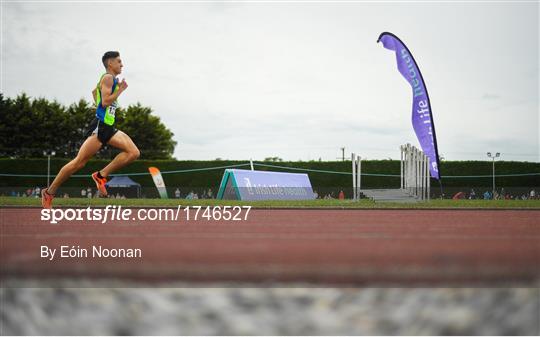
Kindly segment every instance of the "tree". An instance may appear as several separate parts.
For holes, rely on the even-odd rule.
[[[282,158],[275,156],[277,157],[268,157],[264,158],[264,161],[277,162],[282,162],[283,160]]]
[[[56,101],[50,101],[44,98],[32,99],[25,94],[21,94],[14,99],[6,98],[0,92],[0,157],[42,157],[44,151],[55,151],[58,157],[74,157],[83,141],[88,126],[95,114],[95,106],[82,99],[67,108]],[[126,110],[118,109],[117,114],[117,122],[115,126],[129,134],[140,149],[143,159],[171,159],[176,143],[172,138],[174,134],[162,124],[159,117],[153,115],[150,107],[144,107],[139,103],[134,106],[128,106]],[[107,153],[99,153],[98,157],[107,156]]]
[[[127,133],[132,139],[141,151],[141,158],[148,159],[171,159],[177,142],[173,140],[174,134],[163,124],[158,116],[154,116],[150,107],[145,107],[138,103],[127,107],[126,111],[120,110],[117,116],[117,128]]]
[[[1,109],[0,116],[0,151],[2,156],[25,157],[34,155],[36,151],[40,151],[42,144],[38,143],[39,140],[36,134],[39,129],[36,128],[39,124],[35,121],[41,117],[33,114],[33,110],[32,103],[27,95],[23,93],[14,99],[5,99],[3,95],[0,98],[2,102],[0,105]]]

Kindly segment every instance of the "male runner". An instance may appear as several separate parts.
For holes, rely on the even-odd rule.
[[[62,168],[50,186],[42,190],[42,207],[51,209],[54,196],[58,188],[73,174],[84,167],[88,160],[96,154],[102,146],[108,144],[122,150],[103,170],[94,172],[91,176],[95,183],[97,188],[102,196],[107,196],[106,184],[108,175],[135,160],[139,157],[140,152],[129,136],[123,132],[114,128],[115,118],[115,111],[117,107],[117,98],[127,89],[128,85],[123,78],[120,83],[116,77],[121,73],[123,65],[118,52],[110,51],[103,54],[102,61],[107,73],[102,75],[96,87],[92,92],[96,106],[96,116],[85,135],[86,139],[82,145],[76,157]]]

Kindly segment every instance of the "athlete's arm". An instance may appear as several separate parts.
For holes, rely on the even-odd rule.
[[[105,107],[110,106],[128,86],[124,79],[118,85],[118,90],[111,94],[113,83],[114,83],[113,76],[107,73],[103,78],[101,85],[102,105]]]
[[[96,102],[97,89],[95,87],[92,91],[92,95],[94,99],[94,102]]]

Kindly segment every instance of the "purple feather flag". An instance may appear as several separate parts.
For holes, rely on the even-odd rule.
[[[383,46],[387,49],[395,51],[398,68],[399,71],[411,85],[413,93],[412,122],[413,126],[423,152],[430,158],[430,169],[431,177],[440,180],[439,163],[439,158],[434,124],[430,102],[427,90],[421,73],[410,51],[400,39],[392,33],[384,32],[379,37],[377,42],[382,42]]]

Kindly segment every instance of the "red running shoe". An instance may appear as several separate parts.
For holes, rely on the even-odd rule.
[[[43,188],[41,192],[41,197],[42,207],[46,209],[51,209],[52,207],[52,202],[54,198],[54,195],[52,195],[47,192],[47,188]]]
[[[98,177],[98,172],[94,172],[91,176],[92,176],[92,178],[96,184],[96,186],[102,197],[103,196],[107,196],[108,194],[106,188],[107,179]]]

